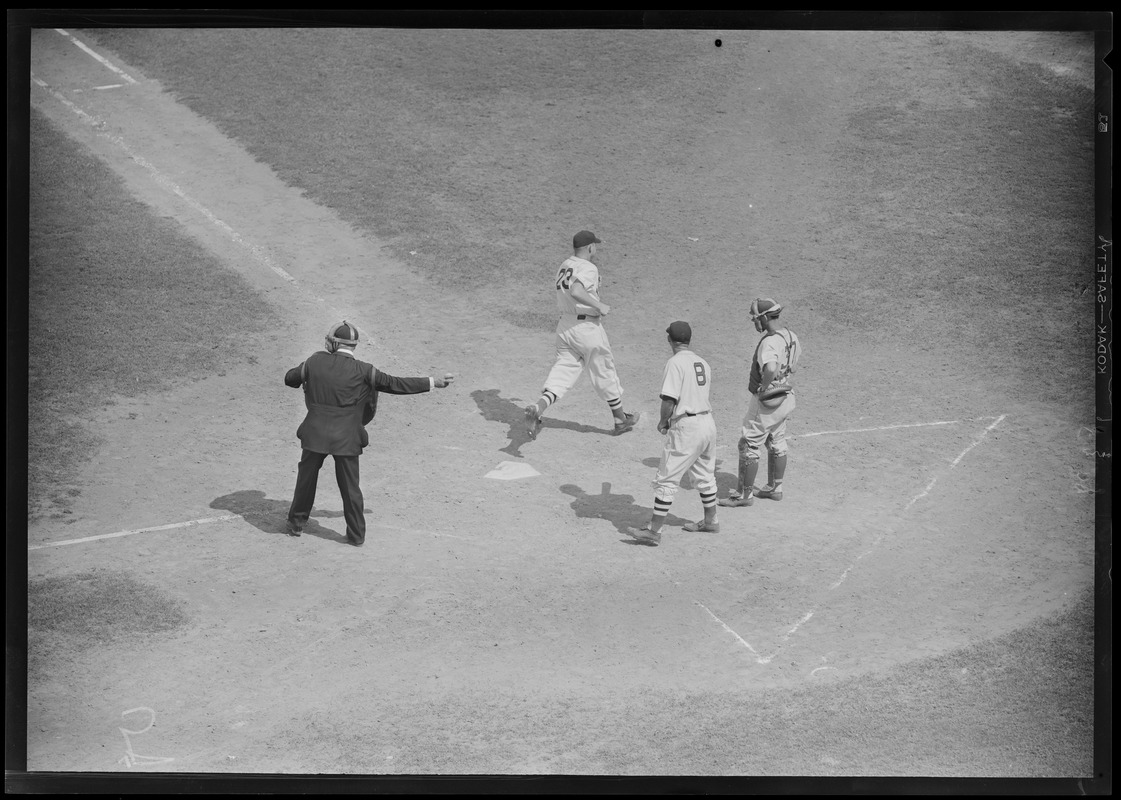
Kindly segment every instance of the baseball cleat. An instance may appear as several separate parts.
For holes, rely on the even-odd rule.
[[[689,532],[704,532],[719,533],[720,529],[719,523],[715,522],[709,523],[703,520],[701,521],[687,523],[683,525],[683,530]]]
[[[626,421],[621,423],[616,423],[614,429],[614,434],[617,435],[630,431],[636,426],[641,414],[639,411],[633,414],[626,414]]]
[[[525,407],[525,415],[527,434],[530,440],[534,441],[542,425],[540,417],[540,413],[536,404]]]
[[[770,499],[781,502],[783,495],[782,489],[767,487],[764,488],[755,490],[755,496],[766,499]]]
[[[732,494],[728,497],[717,500],[719,506],[726,507],[743,507],[753,505],[755,499],[751,494],[745,495]]]
[[[292,520],[287,520],[286,525],[286,532],[291,536],[300,537],[302,533],[302,528],[294,523]]]
[[[629,528],[626,533],[640,543],[650,546],[658,546],[661,537],[660,532],[654,532],[645,526],[641,528]]]

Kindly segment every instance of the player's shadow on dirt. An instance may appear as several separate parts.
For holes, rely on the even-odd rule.
[[[485,420],[509,425],[509,429],[506,435],[509,443],[499,451],[521,458],[520,447],[530,441],[525,422],[525,407],[529,403],[521,403],[514,399],[505,399],[499,396],[499,390],[476,390],[471,394]],[[541,430],[539,436],[549,429],[565,429],[583,433],[592,433],[613,434],[614,431],[546,417],[542,421]]]
[[[626,533],[629,527],[640,527],[649,521],[652,507],[638,504],[633,496],[622,494],[611,494],[611,482],[602,482],[599,495],[589,494],[576,484],[565,484],[560,487],[561,491],[575,498],[571,505],[577,517],[591,519],[601,519],[612,523],[620,534],[624,537],[623,541],[629,545],[637,542]],[[680,526],[691,520],[667,514],[666,524]]]
[[[265,533],[287,535],[286,524],[290,501],[269,499],[265,497],[265,493],[258,490],[242,490],[219,497],[210,503],[211,508],[223,510],[237,514],[250,524]],[[303,530],[303,534],[314,536],[328,540],[348,544],[346,536],[321,525],[314,517],[331,518],[340,518],[344,516],[342,511],[315,511]]]
[[[716,477],[719,497],[724,497],[733,489],[737,488],[738,482],[738,465],[736,466],[737,472],[732,473],[722,472],[720,468],[722,464],[718,459],[715,478]],[[646,458],[641,462],[646,466],[651,468],[656,471],[659,467],[661,462],[660,458]],[[687,491],[693,488],[685,479],[682,484],[682,489]]]

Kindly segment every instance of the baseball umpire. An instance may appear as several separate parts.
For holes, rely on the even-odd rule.
[[[641,529],[629,529],[628,534],[644,545],[657,546],[661,538],[660,530],[667,516],[675,494],[684,476],[689,474],[700,495],[704,514],[704,520],[682,526],[685,531],[720,532],[717,517],[717,485],[715,477],[717,433],[709,398],[713,372],[707,361],[691,350],[692,329],[686,321],[675,321],[666,329],[667,339],[674,353],[665,366],[660,393],[661,403],[658,431],[666,435],[661,462],[653,483],[655,488],[654,507],[649,523]]]
[[[315,498],[319,472],[328,454],[333,457],[337,482],[343,502],[347,541],[360,547],[365,541],[364,505],[359,480],[359,455],[370,442],[365,427],[375,416],[379,392],[401,395],[427,392],[434,388],[446,388],[454,376],[405,378],[391,376],[356,358],[353,352],[359,341],[359,329],[344,320],[328,329],[325,340],[325,350],[317,352],[285,374],[285,385],[295,388],[303,387],[307,414],[297,431],[303,449],[293,498],[287,518],[287,532],[299,537],[308,520]]]
[[[779,319],[783,307],[771,298],[760,298],[752,301],[750,315],[757,331],[763,334],[755,350],[750,370],[748,386],[750,397],[739,442],[739,469],[737,489],[719,501],[720,506],[739,507],[752,505],[755,497],[779,500],[783,497],[782,484],[788,457],[788,445],[786,437],[786,423],[795,409],[796,401],[790,377],[795,370],[802,351],[801,343],[794,332],[780,326]],[[763,445],[767,447],[769,480],[763,489],[755,489],[754,484],[759,469],[760,449]]]
[[[542,395],[535,404],[525,407],[527,432],[530,439],[536,438],[542,424],[541,415],[573,387],[584,371],[588,371],[595,393],[606,402],[615,420],[614,431],[616,435],[633,430],[641,414],[625,412],[622,402],[623,390],[616,372],[613,355],[602,320],[610,312],[610,306],[599,299],[600,275],[595,261],[596,245],[603,242],[593,233],[584,229],[573,236],[574,254],[564,261],[556,273],[555,284],[557,303],[560,316],[556,329],[556,360],[546,379]]]

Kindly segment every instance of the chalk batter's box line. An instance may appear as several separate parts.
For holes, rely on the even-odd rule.
[[[756,664],[766,665],[781,653],[786,643],[800,628],[811,620],[820,608],[820,604],[815,605],[781,636],[778,648],[766,657],[730,626],[709,609],[697,601],[693,601],[707,612],[724,630],[735,638],[737,642],[748,650]],[[1003,414],[997,417],[988,417],[976,418],[972,421],[993,420],[950,464],[946,472],[957,467],[969,452],[981,443],[990,432],[1003,422],[1007,415]],[[872,553],[884,538],[882,533],[875,540],[870,548],[856,557],[851,564],[844,569],[839,578],[828,587],[827,591],[832,592],[842,585],[861,560]],[[904,514],[908,511],[920,500],[928,495],[945,471],[934,476],[922,491],[911,499],[903,509]],[[932,425],[955,424],[961,421],[904,425],[886,426],[848,431],[822,432],[823,433],[850,433]]]

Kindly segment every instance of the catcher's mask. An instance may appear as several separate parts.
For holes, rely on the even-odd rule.
[[[357,346],[359,339],[359,333],[356,327],[344,320],[331,326],[326,335],[325,340],[326,350],[331,353],[336,352],[340,345],[346,345],[352,347]]]
[[[753,322],[765,317],[777,318],[782,308],[781,304],[769,298],[760,298],[755,300],[751,303],[750,310],[750,316]]]

